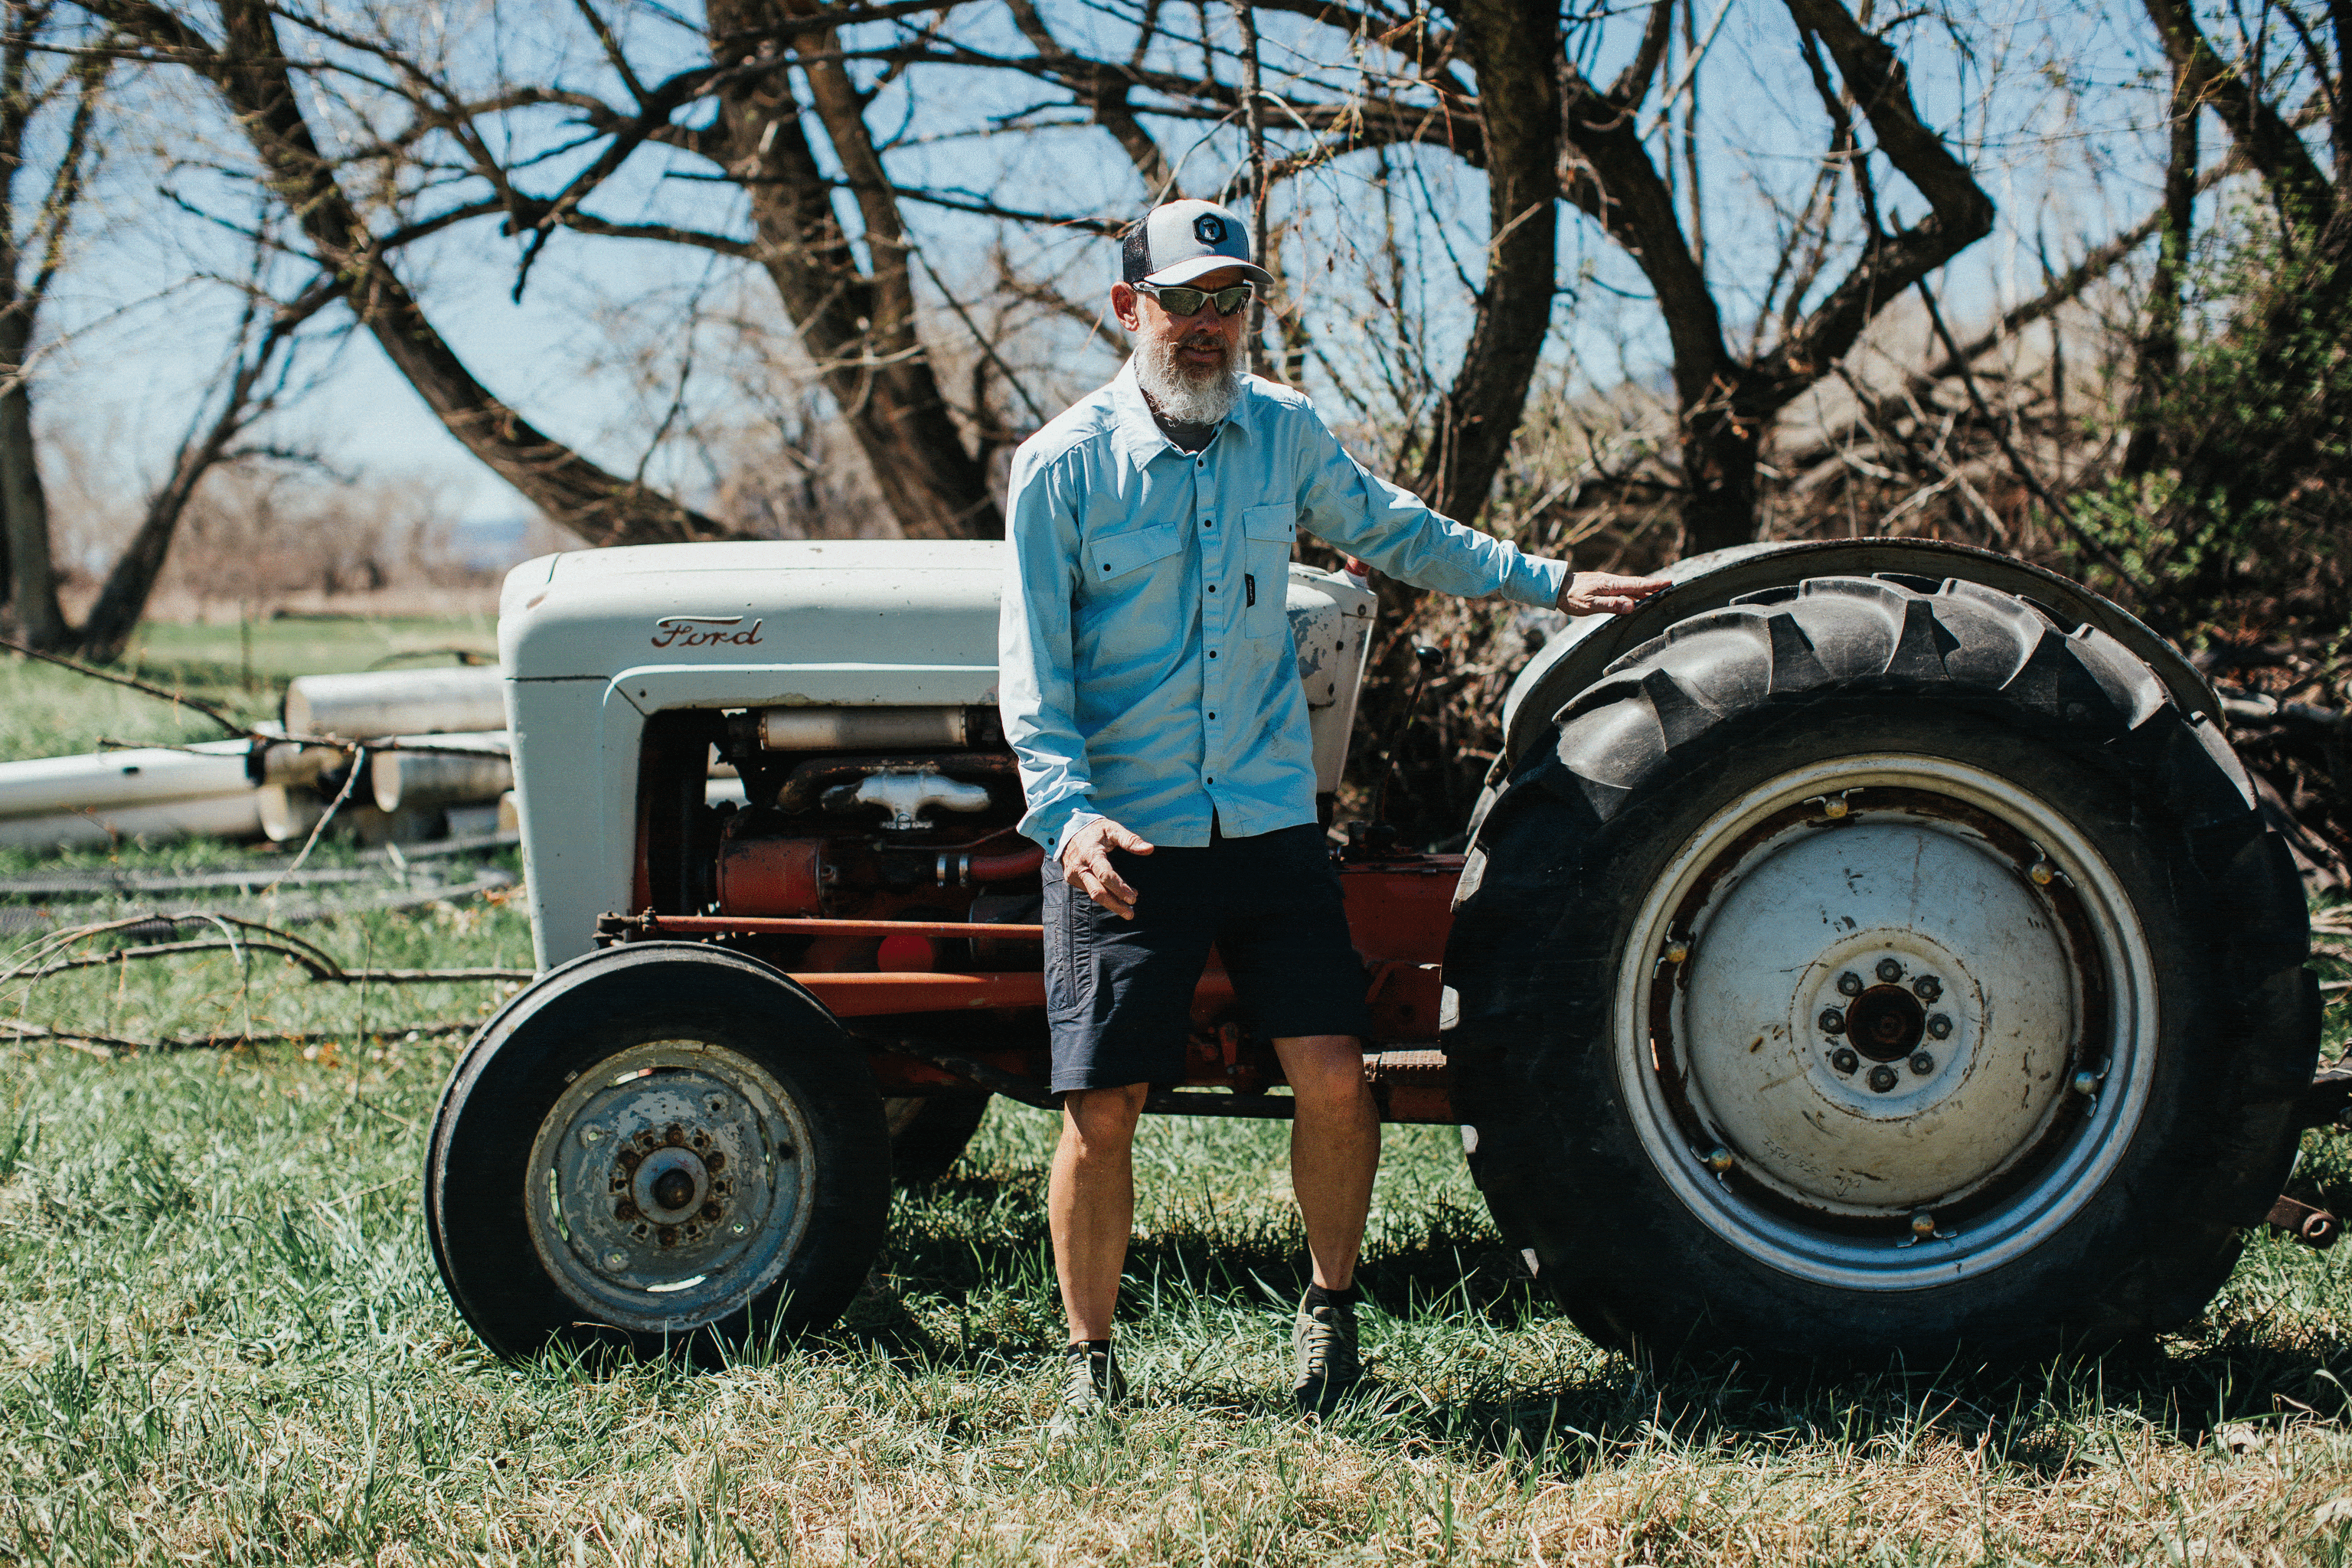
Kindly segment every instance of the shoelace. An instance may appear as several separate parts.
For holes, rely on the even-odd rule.
[[[1304,1333],[1304,1357],[1309,1375],[1328,1371],[1332,1350],[1343,1332],[1339,1321],[1342,1310],[1337,1307],[1327,1307],[1307,1312],[1307,1326]]]

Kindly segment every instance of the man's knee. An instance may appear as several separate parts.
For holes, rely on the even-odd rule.
[[[1306,1110],[1349,1109],[1370,1099],[1365,1080],[1361,1041],[1350,1037],[1319,1035],[1281,1043],[1285,1070],[1294,1096]]]
[[[1129,1147],[1149,1091],[1148,1084],[1139,1084],[1074,1090],[1064,1094],[1065,1140],[1076,1142],[1084,1154],[1113,1152]]]

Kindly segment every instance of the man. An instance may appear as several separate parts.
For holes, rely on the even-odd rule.
[[[1122,1389],[1109,1340],[1133,1209],[1131,1139],[1150,1086],[1181,1081],[1190,997],[1215,942],[1254,1032],[1272,1040],[1297,1102],[1290,1161],[1313,1270],[1294,1332],[1297,1397],[1308,1412],[1328,1411],[1359,1377],[1352,1280],[1380,1147],[1377,1110],[1363,1081],[1364,981],[1317,812],[1307,710],[1284,605],[1294,534],[1302,527],[1394,576],[1427,588],[1582,612],[1626,611],[1665,583],[1580,573],[1446,520],[1353,462],[1303,395],[1239,371],[1248,301],[1271,277],[1253,262],[1243,222],[1222,205],[1191,199],[1157,206],[1127,237],[1110,308],[1137,341],[1133,358],[1112,382],[1045,426],[1015,454],[1008,501],[1009,564],[1001,626],[1001,706],[1029,806],[1021,830],[1046,847],[1045,928],[1053,1079],[1065,1116],[1049,1185],[1050,1226],[1071,1345],[1061,1426],[1108,1408]]]

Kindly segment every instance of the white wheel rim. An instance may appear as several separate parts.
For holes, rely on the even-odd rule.
[[[809,1134],[805,1114],[776,1078],[748,1057],[709,1042],[681,1039],[647,1042],[608,1058],[568,1085],[535,1136],[526,1182],[526,1215],[533,1245],[551,1280],[592,1320],[642,1332],[680,1331],[723,1318],[772,1285],[797,1249],[809,1221]]]
[[[2142,1114],[2155,1062],[2157,985],[2145,935],[2117,875],[2062,812],[2011,782],[1947,758],[1871,753],[1797,770],[1745,793],[1696,832],[1643,903],[1618,978],[1614,1037],[1620,1086],[1644,1149],[1675,1194],[1718,1236],[1759,1262],[1821,1285],[1880,1291],[1925,1289],[1999,1268],[2053,1235],[2084,1206],[2113,1171]]]

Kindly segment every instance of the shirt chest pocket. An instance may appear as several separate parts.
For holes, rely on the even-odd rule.
[[[1081,563],[1084,579],[1091,584],[1113,584],[1129,574],[1176,555],[1183,546],[1180,526],[1171,523],[1088,538],[1082,546]]]
[[[1286,630],[1286,608],[1288,568],[1297,531],[1296,506],[1282,503],[1244,509],[1242,513],[1245,580],[1243,585],[1245,602],[1243,621],[1246,634],[1254,637],[1282,636]]]

